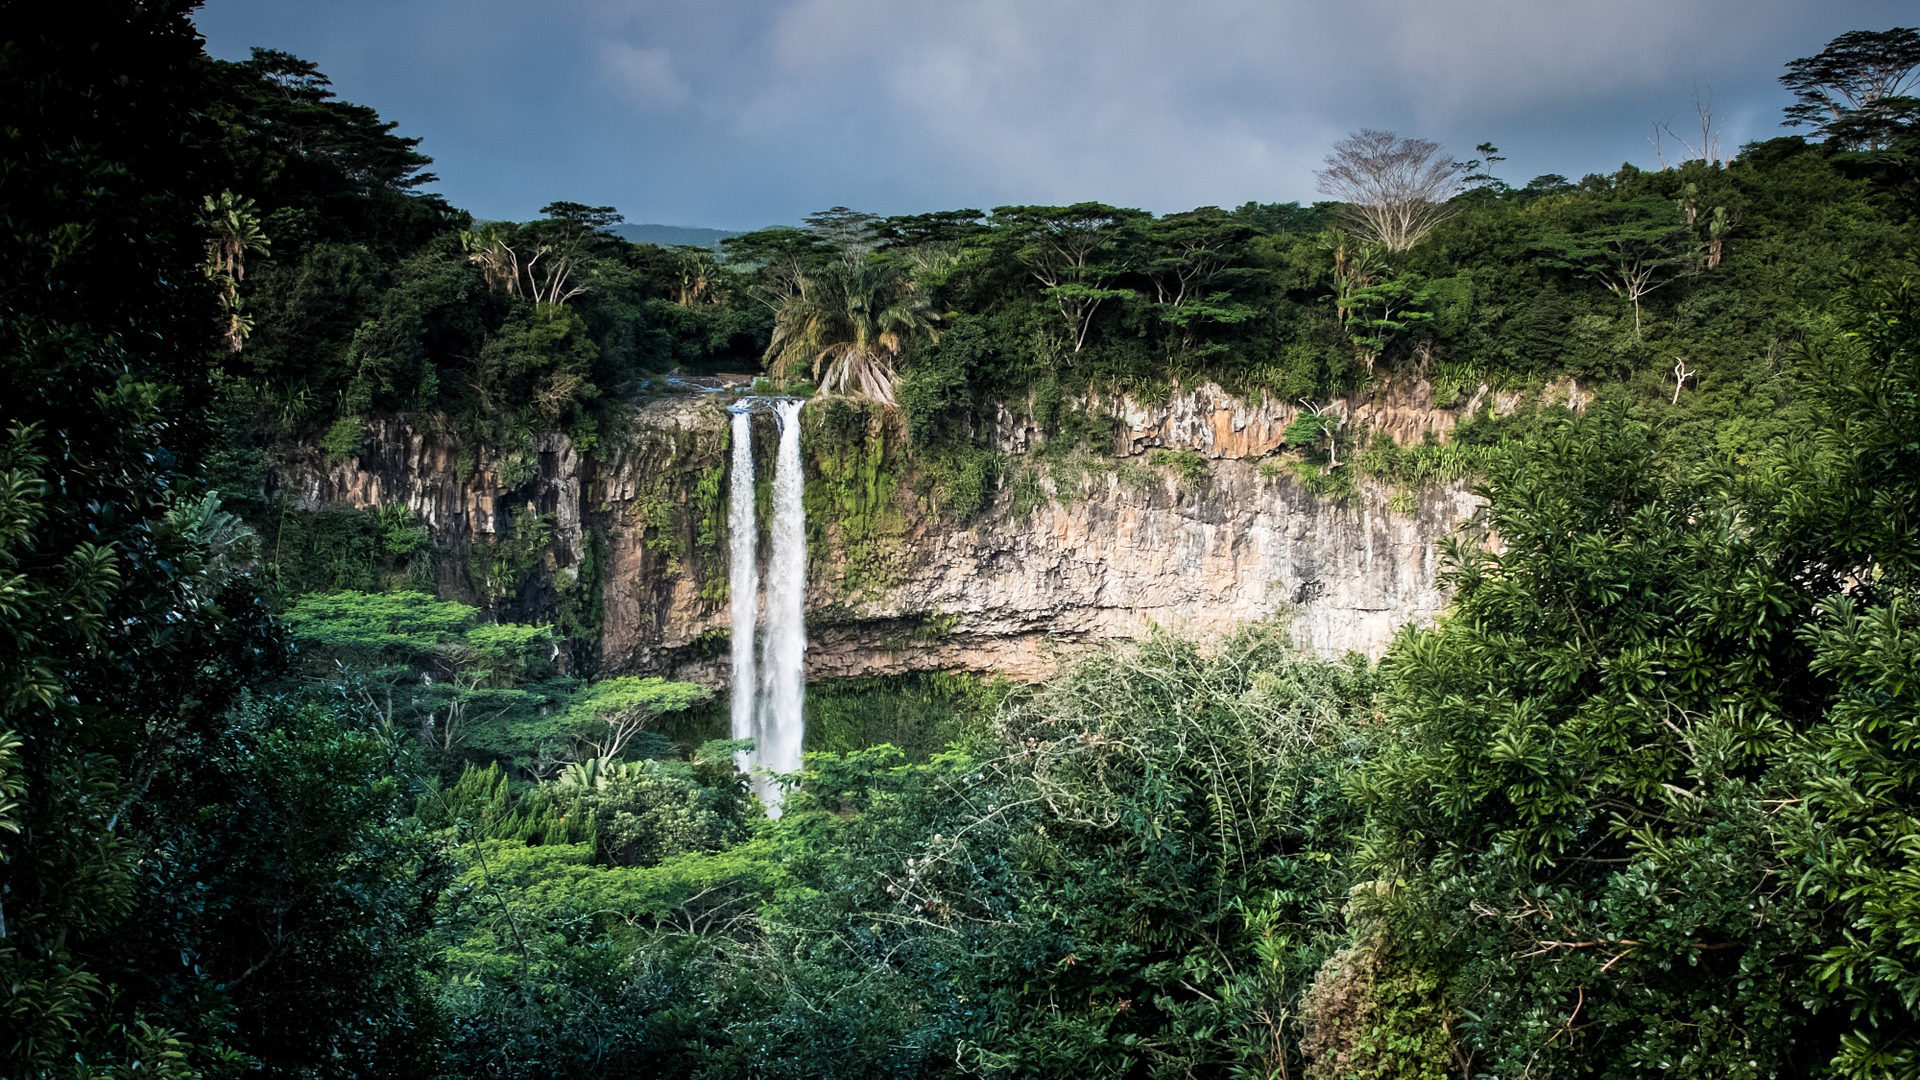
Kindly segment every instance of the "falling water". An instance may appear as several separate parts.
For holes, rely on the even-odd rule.
[[[758,527],[756,519],[754,461],[752,446],[752,422],[748,404],[742,403],[732,407],[732,454],[729,510],[732,685],[731,706],[731,737],[738,740],[759,738],[755,728],[755,648],[759,581],[756,550]],[[750,771],[752,762],[744,753],[738,758],[741,769]]]
[[[754,741],[754,750],[739,756],[739,766],[754,777],[753,785],[771,815],[779,816],[780,790],[767,780],[767,773],[792,773],[800,770],[803,733],[806,550],[799,414],[803,401],[771,398],[780,430],[773,485],[773,515],[767,585],[767,614],[764,637],[757,634],[761,582],[757,562],[757,523],[751,412],[763,399],[747,398],[732,406],[732,458],[729,507],[732,683],[731,736]]]
[[[762,660],[765,694],[761,707],[756,757],[758,765],[777,774],[799,771],[804,728],[803,709],[804,688],[806,549],[799,415],[804,402],[797,399],[776,399],[775,404],[780,430],[773,485],[773,514],[768,581],[767,624]],[[778,815],[779,792],[761,782],[761,794],[771,813]]]

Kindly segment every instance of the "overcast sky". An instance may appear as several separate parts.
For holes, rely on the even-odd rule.
[[[1712,96],[1715,129],[1728,150],[1779,133],[1781,66],[1848,30],[1920,24],[1913,0],[904,0],[210,0],[196,17],[213,55],[238,59],[259,44],[317,61],[344,98],[373,106],[423,143],[450,201],[485,218],[526,219],[555,198],[615,206],[632,221],[743,229],[793,221],[836,203],[879,213],[1096,200],[1164,212],[1211,205],[1315,199],[1313,172],[1338,137],[1365,126],[1434,139],[1462,159],[1490,140],[1509,158],[1497,171],[1510,182],[1658,164],[1648,135],[1659,120],[1698,141],[1692,98]]]

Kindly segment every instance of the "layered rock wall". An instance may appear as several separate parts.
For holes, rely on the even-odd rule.
[[[987,435],[1028,483],[1023,497],[1009,484],[969,522],[957,523],[936,511],[907,465],[889,458],[896,475],[867,493],[887,504],[862,511],[883,526],[858,533],[830,503],[813,512],[808,600],[810,676],[818,678],[938,669],[997,671],[1021,678],[1044,678],[1066,652],[1105,640],[1138,636],[1157,626],[1209,638],[1254,620],[1289,614],[1301,644],[1328,656],[1351,650],[1378,655],[1401,624],[1432,618],[1446,600],[1437,580],[1439,544],[1475,515],[1479,502],[1459,484],[1397,495],[1363,482],[1354,498],[1334,501],[1311,493],[1277,459],[1298,406],[1239,400],[1209,384],[1153,404],[1121,399],[1086,403],[1115,417],[1113,453],[1065,463],[1036,456],[1044,440],[1030,418],[1004,410]],[[337,463],[309,451],[283,461],[277,472],[284,494],[300,507],[406,505],[428,526],[441,553],[443,591],[498,605],[503,614],[537,618],[542,603],[591,574],[599,612],[598,662],[608,672],[660,673],[718,684],[726,677],[725,521],[719,501],[728,427],[720,398],[662,399],[633,408],[626,431],[595,454],[582,454],[562,434],[548,433],[511,455],[466,454],[448,438],[390,419],[371,425],[361,457]],[[504,543],[517,522],[534,517],[545,523],[545,548],[510,602],[473,578],[474,547]],[[1420,405],[1425,389],[1336,403],[1342,414],[1408,442],[1450,431],[1457,416]],[[1205,469],[1176,469],[1147,463],[1157,448],[1196,451]],[[770,420],[755,443],[771,450]],[[876,424],[863,437],[888,438]]]

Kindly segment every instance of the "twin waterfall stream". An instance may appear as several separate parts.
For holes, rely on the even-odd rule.
[[[753,740],[754,749],[739,756],[740,768],[753,777],[754,788],[772,816],[778,817],[782,792],[767,774],[791,774],[801,769],[804,694],[806,545],[799,416],[804,400],[789,398],[745,398],[731,406],[731,467],[729,508],[732,684],[731,689],[731,738]],[[764,635],[758,631],[761,584],[757,550],[759,534],[752,435],[752,412],[759,406],[770,406],[778,422],[778,446],[773,477],[769,559],[766,574]]]

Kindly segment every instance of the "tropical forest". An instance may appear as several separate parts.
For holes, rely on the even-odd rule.
[[[488,219],[452,204],[408,118],[344,99],[317,62],[272,47],[216,58],[188,0],[0,4],[0,1076],[68,1080],[1024,1077],[1332,1080],[1920,1078],[1920,29],[1871,23],[1775,57],[1766,137],[1733,145],[1709,107],[1659,131],[1659,160],[1580,176],[1512,174],[1504,154],[1362,125],[1315,148],[1314,198],[1153,211],[1089,200],[872,213],[836,204],[784,225],[673,242],[572,189],[563,162],[537,215]]]

